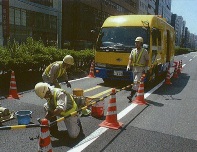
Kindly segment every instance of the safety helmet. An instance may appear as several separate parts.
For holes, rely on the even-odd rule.
[[[138,37],[134,40],[136,41],[140,41],[139,42],[143,43],[143,38],[142,37]]]
[[[35,87],[35,91],[36,95],[42,99],[45,97],[46,93],[49,89],[49,84],[41,82],[40,82],[36,84]]]
[[[74,60],[72,56],[70,55],[66,55],[63,60],[63,62],[67,64],[74,65]]]

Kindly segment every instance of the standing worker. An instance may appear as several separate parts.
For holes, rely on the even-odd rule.
[[[139,82],[141,77],[143,73],[147,73],[147,70],[149,70],[148,63],[149,65],[149,58],[148,51],[146,49],[142,48],[143,42],[143,38],[141,37],[137,37],[135,40],[135,44],[136,48],[132,50],[130,54],[128,63],[127,67],[127,71],[129,71],[131,69],[131,65],[132,65],[133,77],[133,84],[134,82],[130,95],[127,97],[131,103],[133,97],[137,91],[139,86]]]
[[[63,78],[65,81],[67,85],[67,87],[70,87],[71,89],[71,85],[68,81],[68,77],[67,72],[66,70],[70,68],[73,64],[74,66],[74,60],[72,56],[70,55],[66,55],[63,60],[64,61],[57,61],[50,64],[45,70],[42,75],[43,81],[51,85],[53,85],[57,88],[61,88],[61,87],[57,79],[61,77],[63,77]]]
[[[35,91],[36,95],[42,99],[45,98],[47,101],[48,102],[44,104],[44,108],[46,113],[45,118],[52,122],[57,120],[57,116],[64,117],[70,115],[71,112],[77,111],[77,105],[74,100],[73,97],[64,90],[63,89],[55,88],[46,83],[40,82],[35,85]],[[78,115],[74,115],[76,116],[71,116],[65,119],[64,120],[68,133],[70,138],[74,139],[78,137],[80,133],[83,133],[82,127],[79,117],[78,119]],[[57,136],[58,134],[58,128],[57,124],[54,125],[49,128],[51,136]]]

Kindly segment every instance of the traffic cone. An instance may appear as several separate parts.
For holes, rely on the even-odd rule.
[[[113,129],[118,129],[124,124],[122,123],[117,121],[117,115],[116,100],[116,91],[113,87],[112,91],[108,106],[108,110],[106,115],[106,119],[100,124],[99,125],[99,126],[104,127],[110,128]]]
[[[41,127],[41,129],[39,141],[38,152],[52,152],[52,149],[50,136],[49,127]],[[46,119],[42,119],[41,121],[41,125],[49,126],[48,120]]]
[[[177,73],[180,74],[181,72],[181,64],[179,60],[178,64],[178,68]]]
[[[176,63],[175,68],[173,74],[173,78],[178,78],[177,68],[177,64]]]
[[[18,96],[16,83],[14,71],[13,72],[12,70],[10,83],[9,96],[6,98],[10,99],[14,99],[12,98],[19,99],[20,95],[19,94]]]
[[[170,80],[170,68],[168,68],[167,75],[166,74],[165,84],[169,84],[168,85],[172,84]]]
[[[140,105],[147,104],[147,103],[144,98],[144,77],[142,76],[140,80],[140,83],[138,89],[136,98],[132,101],[133,103],[140,104]]]
[[[96,77],[94,75],[94,59],[91,64],[91,65],[88,77],[92,78]]]
[[[180,68],[182,71],[183,66],[182,68],[182,59],[180,62]]]
[[[174,64],[176,64],[171,67],[177,67],[178,63],[178,62],[175,61]]]

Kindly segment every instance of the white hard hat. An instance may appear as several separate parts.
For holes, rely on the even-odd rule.
[[[35,91],[36,95],[42,99],[45,97],[46,93],[49,89],[49,84],[47,83],[40,82],[36,84],[35,87]]]
[[[139,42],[143,43],[143,38],[142,37],[138,37],[134,40],[136,41],[140,41]]]
[[[63,60],[63,62],[67,64],[74,65],[74,60],[72,56],[70,55],[66,55]]]

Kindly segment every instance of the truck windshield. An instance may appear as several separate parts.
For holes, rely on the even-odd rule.
[[[108,27],[106,28],[102,28],[99,35],[96,47],[97,52],[98,51],[117,51],[126,52],[130,52],[132,48],[135,48],[135,41],[136,37],[140,36],[143,37],[144,41],[144,44],[148,44],[147,41],[147,31],[141,27]]]

